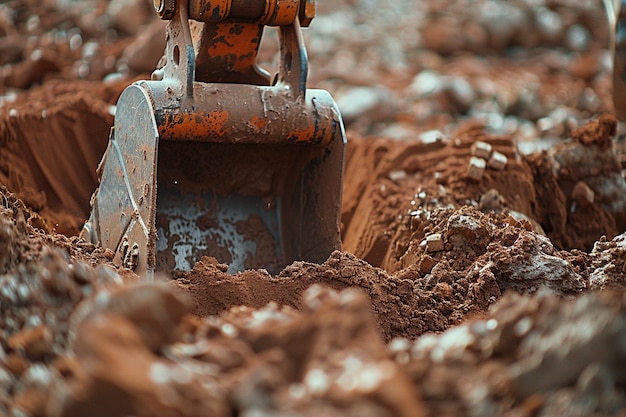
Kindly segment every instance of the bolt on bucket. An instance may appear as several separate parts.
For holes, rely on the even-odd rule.
[[[340,223],[341,189],[346,138],[338,107],[326,91],[306,88],[307,59],[300,31],[300,21],[307,22],[312,18],[312,2],[303,0],[223,1],[192,0],[188,1],[155,1],[155,7],[162,18],[171,19],[167,27],[167,64],[153,74],[153,80],[133,83],[120,96],[108,148],[99,168],[100,185],[92,198],[92,212],[81,236],[115,251],[114,263],[150,276],[155,270],[172,274],[190,270],[201,257],[210,256],[229,265],[230,273],[253,268],[264,268],[274,274],[295,260],[323,262],[333,250],[340,248]],[[281,55],[280,72],[272,79],[254,63],[265,24],[278,26]],[[203,22],[198,42],[193,43],[188,18]]]

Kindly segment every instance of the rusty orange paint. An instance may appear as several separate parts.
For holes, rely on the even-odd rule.
[[[253,127],[256,131],[261,131],[268,123],[268,119],[263,117],[257,116],[253,116],[249,123],[249,125]]]
[[[225,110],[209,112],[208,114],[185,113],[173,114],[166,118],[158,127],[160,135],[166,137],[174,139],[196,138],[219,137],[223,136],[227,131],[225,126],[229,118],[229,112]]]
[[[275,26],[283,26],[291,24],[296,19],[298,10],[299,0],[276,0],[274,1],[267,1],[264,15],[261,20],[263,24]]]
[[[216,34],[212,43],[207,47],[208,56],[212,58],[222,57],[231,62],[233,66],[231,70],[237,72],[244,72],[255,65],[257,47],[260,42],[259,26],[257,24],[241,23],[222,23],[216,26]]]
[[[293,130],[289,132],[289,140],[298,143],[312,143],[315,139],[315,143],[325,144],[329,144],[333,138],[333,134],[332,129],[328,129],[322,133],[326,134],[321,138],[319,137],[321,132],[316,131],[316,127],[313,123],[305,128],[297,130]]]
[[[298,10],[298,6],[297,2],[290,2],[284,5],[280,3],[276,12],[275,22],[272,23],[275,25],[287,25],[291,23],[295,20]]]
[[[316,6],[315,2],[306,2],[305,7],[305,15],[312,18],[313,17],[316,15]]]
[[[210,21],[216,22],[222,20],[228,16],[232,5],[232,0],[213,0],[209,1],[205,0],[191,0],[189,3],[189,17],[196,20],[205,22]]]

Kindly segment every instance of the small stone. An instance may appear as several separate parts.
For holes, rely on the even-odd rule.
[[[542,132],[545,132],[549,130],[554,127],[555,122],[554,121],[551,117],[547,116],[539,119],[536,123],[537,129],[538,129]]]
[[[445,135],[439,130],[428,130],[418,135],[418,137],[423,143],[427,144],[434,143],[438,143],[442,141],[445,137]]]
[[[456,249],[465,250],[480,242],[479,241],[487,237],[489,233],[483,225],[475,218],[473,216],[459,213],[454,213],[448,218],[447,227],[447,243],[450,244],[450,249],[454,248]]]
[[[143,341],[147,347],[156,352],[163,346],[173,342],[177,336],[177,326],[189,309],[189,300],[185,294],[176,290],[172,286],[164,283],[145,283],[122,286],[113,290],[108,297],[104,298],[93,307],[91,317],[98,317],[98,314],[117,315],[127,320],[136,326]]]
[[[492,211],[501,212],[504,207],[506,206],[506,202],[503,196],[495,189],[491,188],[481,196],[478,206],[479,209],[484,212]]]
[[[420,273],[425,274],[430,273],[432,269],[436,264],[437,263],[434,258],[433,258],[429,255],[424,255],[419,262],[418,268],[419,268]]]
[[[481,180],[486,167],[486,161],[483,159],[475,157],[471,157],[468,167],[467,176],[475,180]]]
[[[481,158],[487,161],[490,157],[492,152],[492,146],[488,143],[481,141],[477,141],[473,143],[471,149],[472,155],[478,158]]]
[[[4,362],[5,368],[11,372],[14,376],[19,377],[27,370],[30,365],[27,359],[16,353],[11,353],[13,354],[8,355]]]
[[[114,251],[109,248],[106,248],[104,252],[104,257],[110,261],[111,261],[114,259],[115,255]]]
[[[437,234],[432,234],[426,237],[426,248],[427,252],[433,252],[442,251],[444,248],[444,242],[441,234],[439,233],[435,233]]]
[[[44,355],[52,352],[52,341],[53,337],[52,333],[48,327],[42,325],[33,328],[25,329],[13,335],[8,339],[7,343],[10,348],[14,350],[24,350],[27,355],[32,358],[38,358]]]
[[[424,70],[415,76],[411,83],[410,90],[419,98],[429,97],[439,93],[444,87],[441,75],[431,70]]]
[[[574,187],[572,194],[572,199],[576,202],[581,205],[588,205],[593,204],[595,196],[594,192],[586,183],[582,181],[578,181]]]
[[[114,28],[125,33],[133,35],[139,33],[141,29],[144,25],[152,20],[152,8],[146,6],[146,2],[141,0],[110,0],[106,12],[112,23]]]
[[[365,117],[378,121],[384,120],[390,116],[394,112],[391,105],[392,99],[390,91],[380,86],[372,87],[352,87],[344,91],[337,99],[337,104],[341,111],[342,117],[347,124],[354,123],[358,118]]]
[[[499,152],[495,151],[494,151],[488,161],[488,166],[493,169],[498,170],[503,170],[506,166],[508,159],[505,155]]]
[[[582,52],[589,50],[589,46],[592,36],[589,31],[585,26],[579,24],[575,24],[568,28],[565,35],[565,43],[567,47],[575,51]]]
[[[406,172],[403,170],[394,170],[396,171],[392,171],[389,173],[389,177],[392,181],[396,182],[400,180],[405,179],[407,176]]]
[[[452,287],[447,283],[443,282],[440,282],[435,285],[435,289],[436,293],[441,294],[445,297],[448,298],[452,297],[454,295],[454,291]]]
[[[461,111],[466,111],[471,108],[472,104],[476,101],[477,95],[470,83],[464,78],[456,76],[452,78],[447,86],[448,93],[451,99],[460,107]]]
[[[125,49],[118,63],[117,70],[123,75],[127,69],[141,73],[150,73],[159,65],[159,61],[164,53],[166,42],[165,30],[166,22],[156,18],[155,20],[141,29],[133,39],[134,39]]]
[[[556,12],[546,7],[540,7],[535,12],[535,24],[539,34],[547,41],[554,42],[563,34],[563,21],[560,15]]]

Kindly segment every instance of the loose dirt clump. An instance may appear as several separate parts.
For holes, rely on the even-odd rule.
[[[428,221],[428,236],[438,235],[442,246],[434,251],[429,250],[429,241],[414,237],[402,260],[407,267],[392,274],[376,268],[346,252],[336,252],[322,265],[297,262],[286,268],[278,276],[271,276],[267,272],[250,270],[234,275],[226,274],[227,265],[221,265],[211,258],[204,258],[196,264],[193,270],[177,280],[178,285],[196,296],[194,313],[200,316],[218,315],[233,305],[243,305],[258,309],[270,302],[301,309],[301,294],[315,282],[338,290],[350,287],[364,289],[373,304],[373,312],[385,340],[400,336],[414,338],[426,332],[441,331],[461,322],[469,314],[483,313],[509,288],[525,293],[532,293],[540,289],[547,289],[562,295],[578,293],[589,286],[587,273],[560,256],[547,238],[533,232],[529,222],[516,220],[510,215],[491,213],[487,215],[472,207],[464,207],[458,210],[442,209],[434,211]]]
[[[602,115],[595,121],[589,123],[589,124],[577,129],[572,132],[572,138],[576,141],[588,146],[596,144],[602,149],[612,148],[613,140],[617,132],[617,121],[610,115]]]

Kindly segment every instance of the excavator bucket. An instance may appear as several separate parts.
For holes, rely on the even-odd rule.
[[[333,250],[340,248],[340,221],[341,189],[346,138],[338,107],[326,91],[306,88],[307,59],[300,31],[300,22],[309,22],[315,5],[305,0],[218,1],[198,0],[155,0],[155,7],[160,17],[168,20],[165,66],[153,74],[152,80],[139,81],[126,88],[119,99],[109,145],[99,168],[100,184],[92,199],[92,213],[81,234],[84,238],[113,250],[115,263],[151,277],[156,270],[176,275],[177,271],[189,271],[202,256],[210,256],[228,265],[231,273],[252,268],[264,268],[274,274],[295,260],[323,262]],[[279,32],[280,68],[273,78],[256,66],[256,56],[265,25],[276,26]],[[200,32],[190,35],[189,18],[202,23]]]

